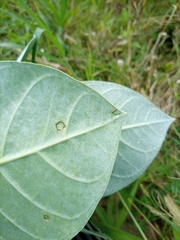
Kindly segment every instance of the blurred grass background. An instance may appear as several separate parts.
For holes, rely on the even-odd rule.
[[[150,0],[75,0],[60,1],[50,0],[25,0],[0,0],[0,60],[16,60],[22,50],[27,44],[37,27],[46,29],[39,42],[36,62],[51,66],[59,69],[80,80],[101,80],[119,83],[139,92],[152,102],[163,111],[176,119],[169,132],[160,152],[154,161],[144,174],[135,182],[118,193],[102,200],[99,204],[92,220],[98,226],[115,239],[148,239],[152,240],[165,239],[180,240],[180,53],[180,2],[176,0],[164,0],[160,1]],[[136,223],[131,219],[131,214],[135,217]],[[124,232],[131,233],[122,238]],[[140,235],[137,229],[140,228]]]

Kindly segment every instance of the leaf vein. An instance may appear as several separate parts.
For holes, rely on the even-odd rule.
[[[73,180],[73,181],[77,181],[83,183],[93,183],[98,181],[104,174],[104,173],[98,176],[97,178],[93,179],[87,179],[80,177],[76,177],[69,174],[67,172],[65,173],[58,167],[56,166],[54,162],[53,162],[43,153],[38,152],[36,153],[51,166],[55,169],[60,173],[66,177]]]
[[[39,239],[39,237],[37,237],[34,235],[30,233],[16,223],[15,223],[14,219],[10,218],[8,215],[1,211],[0,210],[1,215],[2,215],[10,222],[16,227],[23,232],[32,237],[36,239]]]
[[[75,219],[79,217],[82,213],[77,214],[72,217],[66,216],[68,215],[61,214],[57,214],[57,212],[50,210],[52,211],[50,211],[42,206],[42,205],[37,202],[33,201],[33,198],[30,198],[29,195],[28,195],[23,191],[14,184],[13,185],[13,181],[10,179],[9,178],[6,174],[1,171],[1,172],[4,177],[15,190],[27,200],[32,204],[42,210],[51,214],[55,216],[69,220]]]
[[[19,102],[15,108],[13,113],[12,114],[8,125],[7,125],[4,141],[2,144],[2,156],[3,158],[6,143],[7,137],[9,131],[13,121],[19,108],[29,93],[37,83],[38,83],[44,79],[50,77],[54,76],[52,75],[48,76],[45,76],[41,77],[32,83],[28,89],[26,91],[21,98]]]

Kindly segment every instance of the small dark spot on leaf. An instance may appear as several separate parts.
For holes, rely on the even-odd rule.
[[[47,215],[44,215],[43,218],[44,220],[49,221],[50,219],[51,218]]]
[[[115,115],[120,115],[121,113],[121,111],[116,108],[112,110],[112,113]]]
[[[63,131],[66,126],[65,126],[64,122],[60,121],[55,124],[57,132],[59,132]]]

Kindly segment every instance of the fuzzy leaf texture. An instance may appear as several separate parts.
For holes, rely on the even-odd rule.
[[[117,157],[111,177],[109,184],[105,193],[105,196],[109,195],[120,190],[125,187],[139,177],[146,169],[152,161],[156,156],[160,149],[166,135],[168,129],[170,125],[174,120],[174,119],[168,116],[138,93],[128,88],[115,83],[110,83],[99,81],[90,81],[85,83],[97,91],[109,101],[119,109],[127,113],[127,115],[122,128],[122,132],[119,145]]]
[[[114,112],[114,106],[98,93],[82,83],[57,70],[47,67],[28,63],[8,62],[0,62],[0,168],[0,239],[6,240],[47,239],[70,239],[80,231],[89,219],[106,189],[110,178],[117,153],[122,123],[124,114],[118,110]]]

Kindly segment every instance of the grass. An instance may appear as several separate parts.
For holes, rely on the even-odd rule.
[[[116,240],[124,235],[124,239],[171,239],[178,240],[180,236],[180,222],[179,218],[180,194],[180,65],[180,22],[179,18],[180,6],[177,0],[150,1],[142,0],[138,1],[88,0],[82,1],[78,0],[62,1],[45,0],[35,1],[10,1],[1,1],[0,6],[1,17],[0,22],[0,54],[1,60],[17,59],[23,47],[27,45],[37,27],[43,28],[45,31],[39,41],[39,46],[36,61],[59,69],[80,80],[93,79],[119,83],[138,91],[162,110],[176,119],[169,132],[159,154],[149,168],[138,180],[116,194],[102,200],[98,206],[92,221]]]

